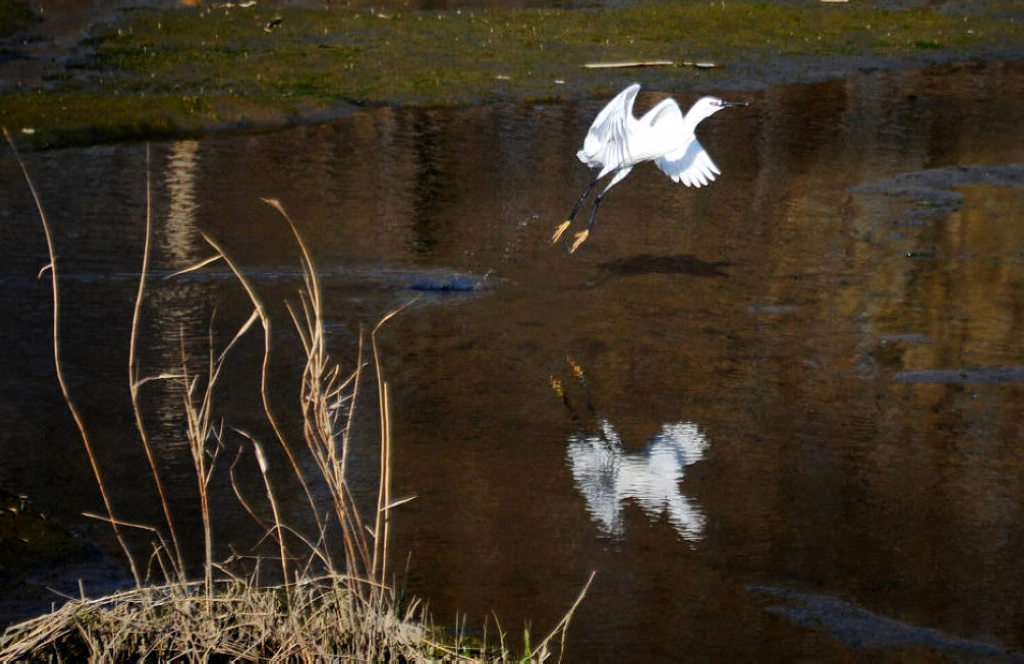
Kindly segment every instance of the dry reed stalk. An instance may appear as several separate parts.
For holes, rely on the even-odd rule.
[[[377,509],[370,543],[366,542],[361,522],[345,481],[348,444],[352,420],[352,408],[343,432],[339,432],[337,426],[342,390],[350,384],[354,393],[357,388],[361,363],[362,334],[357,369],[341,385],[337,384],[339,369],[332,365],[325,349],[322,292],[314,262],[307,246],[291,217],[281,203],[275,199],[262,199],[278,211],[287,222],[302,253],[305,292],[301,300],[303,314],[302,318],[289,306],[290,313],[307,355],[301,398],[306,442],[331,493],[338,522],[342,529],[349,572],[353,572],[357,556],[372,583],[370,587],[378,590],[387,587],[387,546],[390,524],[389,510],[396,505],[391,501],[392,447],[389,389],[383,375],[383,368],[376,340],[378,333],[387,322],[405,307],[391,311],[378,322],[370,334],[377,379],[380,425],[380,460]],[[371,602],[380,598],[371,594]],[[372,557],[367,554],[372,548]]]
[[[557,625],[553,628],[546,638],[532,651],[529,654],[530,660],[543,661],[547,659],[548,645],[556,635],[560,637],[560,645],[558,662],[561,662],[562,655],[565,650],[565,641],[568,628],[575,613],[581,603],[594,579],[597,571],[592,571],[582,589],[573,603]]]
[[[154,481],[158,493],[174,552],[173,568],[177,577],[184,581],[186,571],[167,496],[157,466],[155,457],[143,419],[139,398],[140,379],[137,364],[137,343],[140,314],[145,292],[145,285],[148,277],[152,229],[151,146],[146,143],[146,202],[145,235],[142,264],[134,307],[130,332],[128,366],[129,389],[135,423]]]
[[[253,443],[254,451],[265,489],[272,511],[274,523],[272,530],[276,537],[279,547],[279,551],[282,561],[282,572],[286,585],[288,580],[287,560],[289,556],[284,539],[284,530],[277,502],[268,475],[268,464],[262,447],[257,440],[248,434],[240,431],[240,433],[246,437]]]
[[[48,267],[50,276],[53,307],[52,330],[53,351],[56,377],[64,399],[81,437],[90,465],[99,489],[106,513],[110,520],[115,536],[129,563],[136,585],[141,585],[141,579],[134,559],[114,516],[112,503],[106,488],[94,449],[80,413],[71,396],[64,373],[61,358],[60,329],[60,303],[57,258],[50,225],[35,187],[24,163],[6,127],[2,131],[13,152],[29,188],[37,209],[46,239],[49,263],[40,270],[40,276]]]
[[[198,377],[190,377],[183,332],[180,339],[182,371],[180,376],[166,376],[180,379],[183,390],[183,408],[186,426],[186,436],[197,482],[204,539],[204,578],[208,593],[212,593],[213,570],[215,563],[213,559],[212,520],[209,496],[209,487],[221,446],[222,430],[213,425],[213,395],[230,351],[254,323],[257,315],[253,314],[241,325],[232,338],[215,358],[213,351],[214,345],[212,323],[208,335],[208,348],[207,373],[201,396],[197,397]],[[211,447],[209,441],[217,443]]]
[[[304,439],[330,492],[336,519],[341,529],[346,561],[351,572],[354,563],[359,563],[367,571],[370,566],[368,549],[361,520],[346,484],[348,450],[355,396],[361,374],[362,352],[362,338],[361,334],[355,370],[339,384],[340,368],[332,363],[326,351],[325,342],[322,292],[317,271],[308,247],[289,214],[277,199],[263,199],[263,201],[278,211],[288,224],[301,251],[305,289],[300,295],[302,318],[289,303],[287,307],[307,357],[304,368],[300,394]],[[349,405],[344,431],[339,431],[338,424],[341,407],[347,400]],[[347,387],[352,390],[351,395],[343,395]],[[321,534],[325,536],[325,529],[321,523]]]
[[[271,352],[271,322],[263,303],[242,270],[217,242],[205,233],[201,233],[202,237],[223,259],[237,278],[250,299],[263,329],[264,347],[261,365],[260,391],[265,415],[285,452],[296,476],[301,484],[314,515],[319,519],[312,495],[300,466],[270,406],[267,382]],[[287,584],[289,580],[288,558],[282,532],[279,528],[277,532],[281,551],[281,562],[283,578]]]
[[[219,367],[215,370],[213,357],[209,359],[207,382],[198,408],[194,400],[198,377],[189,377],[187,357],[182,334],[181,344],[182,382],[184,389],[183,406],[186,424],[186,435],[189,450],[193,463],[199,497],[204,543],[204,578],[208,596],[212,594],[212,526],[208,490],[219,445],[215,446],[212,453],[208,451],[207,442],[214,434],[211,423],[211,409],[212,395]],[[210,343],[212,356],[212,332]]]
[[[380,427],[380,476],[378,486],[378,496],[375,525],[373,533],[373,558],[369,577],[377,580],[382,585],[386,583],[386,566],[390,521],[391,493],[391,469],[392,447],[390,409],[388,395],[389,389],[385,378],[376,338],[377,334],[388,321],[400,312],[405,307],[401,307],[390,312],[379,321],[371,333],[371,344],[374,361],[378,392]]]

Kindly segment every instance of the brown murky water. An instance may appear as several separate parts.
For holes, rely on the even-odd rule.
[[[211,233],[240,260],[277,315],[275,399],[290,408],[296,344],[281,303],[300,287],[297,252],[281,220],[258,197],[279,197],[311,243],[325,285],[333,351],[351,359],[359,329],[397,305],[413,302],[382,334],[382,349],[395,404],[396,494],[417,496],[397,511],[392,555],[410,592],[427,600],[438,622],[480,624],[493,611],[512,635],[529,619],[536,635],[555,623],[593,569],[598,575],[573,624],[568,643],[570,661],[999,661],[1021,659],[1024,646],[1024,132],[1024,65],[994,62],[898,73],[864,73],[841,81],[752,92],[749,107],[721,113],[701,126],[701,139],[724,173],[716,183],[698,191],[674,185],[653,167],[640,167],[606,198],[593,237],[573,256],[548,239],[590,174],[572,157],[601,101],[565,106],[495,106],[453,111],[371,109],[323,126],[153,145],[155,270],[159,278],[210,254],[197,230]],[[159,522],[129,410],[124,359],[145,215],[145,147],[121,145],[27,155],[55,230],[63,277],[64,356],[124,518]],[[1,157],[3,352],[0,487],[23,492],[109,550],[105,529],[75,515],[101,509],[86,462],[56,388],[50,355],[48,284],[35,279],[46,252],[29,196],[9,155]],[[220,340],[250,313],[243,292],[222,267],[153,281],[143,319],[144,367],[154,374],[180,365],[180,332],[199,362],[213,311]],[[261,341],[253,334],[240,347],[220,403],[228,424],[261,431],[255,382]],[[158,441],[182,520],[195,503],[189,463],[175,432],[178,403],[155,388],[147,396],[153,423],[169,425]],[[253,531],[222,482],[217,539],[241,547]],[[375,437],[369,425],[356,458],[366,486],[372,486]]]

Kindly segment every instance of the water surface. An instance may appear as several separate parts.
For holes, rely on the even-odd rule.
[[[1009,660],[1024,649],[1024,409],[1024,133],[1024,68],[1018,63],[987,63],[892,73],[866,72],[833,82],[750,92],[751,106],[720,113],[700,127],[700,138],[724,174],[700,191],[676,186],[650,165],[638,168],[606,198],[592,238],[573,256],[548,239],[591,174],[572,157],[601,102],[546,106],[490,106],[459,110],[365,110],[328,124],[257,135],[220,136],[152,145],[154,257],[141,333],[143,370],[153,374],[181,367],[182,345],[201,367],[211,321],[221,345],[250,313],[243,291],[223,265],[163,278],[212,254],[198,231],[215,237],[245,268],[275,316],[274,399],[283,413],[294,407],[297,346],[284,306],[301,286],[299,255],[285,223],[260,197],[279,198],[309,241],[324,285],[332,352],[351,367],[360,330],[396,306],[409,305],[381,334],[381,348],[394,402],[395,495],[417,497],[396,511],[392,558],[408,591],[427,600],[438,622],[480,624],[493,611],[513,636],[527,620],[536,634],[555,624],[593,569],[598,575],[569,632],[570,661],[942,661],[946,658]],[[54,228],[62,278],[64,353],[72,391],[80,401],[123,519],[160,522],[127,403],[127,336],[140,266],[145,214],[146,146],[129,144],[28,154],[26,159]],[[11,157],[3,155],[2,182],[3,433],[0,442],[0,486],[23,493],[113,554],[106,528],[77,515],[101,508],[84,454],[54,383],[48,281],[36,279],[46,251],[33,204]],[[154,386],[145,396],[177,514],[185,522],[197,501],[180,434],[180,394]],[[266,435],[255,387],[262,341],[252,332],[240,346],[219,398],[226,423]],[[215,506],[221,548],[248,546],[256,532],[220,475]],[[358,484],[371,491],[376,447],[369,399],[355,456]],[[243,487],[258,490],[259,478],[248,455],[237,466]],[[300,519],[302,499],[285,494],[285,509]]]

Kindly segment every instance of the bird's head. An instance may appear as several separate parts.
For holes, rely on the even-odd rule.
[[[747,102],[734,102],[726,101],[716,97],[706,96],[697,100],[691,108],[687,116],[693,115],[697,122],[704,119],[725,108],[736,106],[748,106]]]

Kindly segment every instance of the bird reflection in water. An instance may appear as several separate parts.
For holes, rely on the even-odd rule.
[[[561,382],[552,378],[552,386],[568,408],[579,429],[568,438],[567,460],[577,487],[585,499],[588,512],[605,534],[615,537],[624,536],[623,509],[627,501],[637,505],[652,519],[665,518],[683,539],[694,544],[702,538],[706,519],[697,502],[684,494],[679,486],[687,467],[701,460],[710,443],[694,422],[667,423],[638,450],[628,449],[611,423],[593,408],[582,369],[570,357],[569,362],[579,383],[583,386],[590,423],[586,423],[573,406]]]

